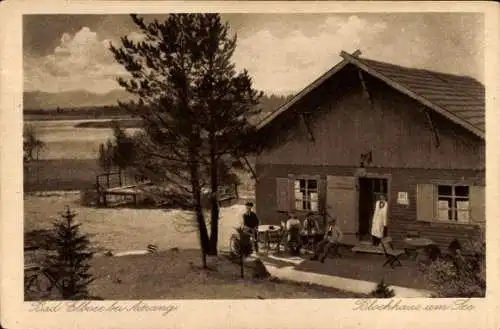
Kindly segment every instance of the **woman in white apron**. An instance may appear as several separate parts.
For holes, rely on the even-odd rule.
[[[386,199],[385,195],[380,195],[379,200],[376,202],[374,211],[372,221],[371,233],[373,241],[373,245],[377,246],[380,242],[384,235],[384,230],[387,224],[387,208],[388,208]]]

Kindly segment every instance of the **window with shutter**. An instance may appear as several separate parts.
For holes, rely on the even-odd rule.
[[[292,191],[290,187],[290,180],[289,178],[285,178],[279,177],[280,178],[276,178],[276,182],[277,192],[276,199],[277,211],[290,211],[291,207],[291,199],[292,201],[291,195]]]
[[[432,184],[417,184],[417,203],[416,201],[417,208],[417,219],[423,221],[432,221],[435,217],[436,204],[435,202],[436,198],[435,193],[435,186]]]
[[[469,224],[472,223],[483,222],[485,217],[485,194],[483,186],[448,185],[419,184],[417,187],[417,220],[430,221],[434,220],[439,222]]]

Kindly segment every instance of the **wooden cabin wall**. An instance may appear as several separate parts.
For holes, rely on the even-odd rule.
[[[276,119],[275,127],[288,126],[288,131],[278,131],[267,128],[262,131],[263,136],[279,140],[277,146],[263,152],[257,159],[258,163],[267,164],[332,165],[343,166],[358,166],[362,152],[373,151],[373,167],[398,168],[463,169],[485,169],[485,145],[484,141],[457,125],[433,113],[431,117],[438,131],[440,146],[436,147],[432,131],[419,103],[396,91],[376,79],[366,79],[372,102],[365,97],[360,83],[354,73],[347,71],[338,76],[341,81],[332,80],[307,96],[287,113]],[[307,131],[298,114],[303,111],[311,113],[307,120],[313,133],[314,141],[309,140]]]
[[[471,224],[464,224],[418,221],[416,211],[417,184],[444,181],[456,184],[475,185],[484,186],[485,171],[481,170],[453,170],[431,169],[395,168],[368,168],[368,174],[381,174],[391,176],[390,185],[388,221],[389,232],[397,247],[402,247],[402,242],[409,230],[417,231],[423,236],[433,239],[441,248],[446,249],[447,245],[455,238],[465,241],[470,238],[479,238],[478,226]],[[279,224],[281,220],[286,220],[286,214],[277,212],[277,190],[276,177],[282,177],[308,175],[319,176],[320,180],[326,180],[327,175],[340,176],[355,176],[356,167],[304,165],[264,164],[259,163],[256,167],[258,179],[256,186],[256,208],[257,214],[262,223],[271,224]],[[408,192],[409,205],[397,204],[397,192]],[[324,207],[326,200],[326,189],[319,189],[319,200],[320,208]]]

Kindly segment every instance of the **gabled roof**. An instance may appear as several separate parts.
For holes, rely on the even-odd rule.
[[[485,89],[483,85],[473,78],[435,72],[426,70],[409,68],[363,58],[357,57],[358,51],[352,55],[342,51],[343,60],[300,92],[296,96],[258,123],[257,128],[261,129],[292,106],[306,95],[338,72],[347,65],[351,64],[368,74],[384,82],[393,88],[406,95],[447,118],[451,121],[462,126],[474,134],[484,139],[485,127]]]

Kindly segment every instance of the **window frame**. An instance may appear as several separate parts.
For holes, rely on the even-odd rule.
[[[467,225],[472,223],[471,215],[472,207],[470,200],[470,185],[462,183],[455,184],[442,182],[443,183],[435,183],[434,186],[435,190],[434,201],[435,213],[434,218],[434,222],[446,224],[452,224]],[[439,205],[439,202],[441,198],[449,199],[452,205],[442,209]],[[456,187],[467,187],[467,196],[462,196],[456,195]],[[467,209],[459,209],[455,204],[460,200],[467,201],[468,205]],[[451,188],[451,194],[439,194],[439,187],[447,187]],[[467,221],[462,221],[458,220],[458,214],[461,212],[467,212]],[[445,211],[449,213],[447,219],[442,219],[439,215],[440,211]],[[449,217],[451,212],[451,218]]]
[[[293,193],[292,192],[293,198],[292,211],[299,212],[309,212],[320,213],[320,177],[316,176],[292,176],[293,185],[292,183]],[[317,195],[315,202],[316,202],[316,210],[312,210],[312,201],[310,197],[311,196],[304,198],[304,195],[310,195],[309,191],[315,191]],[[296,194],[297,190],[295,185],[298,180],[299,184],[299,191],[303,193],[302,199],[297,198]],[[309,208],[303,207],[301,209],[297,208],[297,202],[302,201],[303,205],[305,201],[309,206]],[[308,188],[308,181],[316,181],[316,187],[313,189]],[[305,181],[304,192],[300,187],[300,183],[301,179]]]

